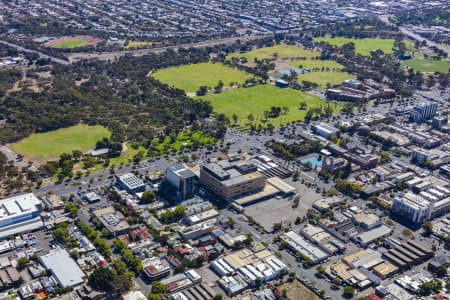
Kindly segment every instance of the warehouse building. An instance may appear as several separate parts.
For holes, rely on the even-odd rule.
[[[352,238],[357,243],[362,247],[364,247],[374,242],[378,239],[386,236],[388,235],[393,231],[388,227],[382,224],[382,226],[375,228],[363,233],[359,234]]]
[[[295,253],[300,253],[305,256],[310,258],[315,264],[320,262],[324,260],[329,257],[329,255],[293,231],[290,231],[280,236],[280,238],[286,242],[291,251]]]
[[[47,254],[40,257],[40,261],[44,268],[52,274],[52,278],[56,281],[61,288],[67,288],[77,286],[83,283],[86,276],[83,272],[75,262],[70,256],[66,250],[63,249],[59,250],[54,250]]]
[[[411,266],[420,264],[433,256],[433,250],[419,242],[413,240],[409,240],[409,241],[389,250],[388,252],[383,253],[383,256],[401,269],[406,269],[411,267]]]
[[[2,239],[14,235],[39,229],[43,227],[43,223],[40,217],[40,214],[42,210],[42,202],[32,193],[18,195],[0,200],[0,239]]]

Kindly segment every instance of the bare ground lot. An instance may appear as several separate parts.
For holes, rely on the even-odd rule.
[[[291,283],[287,283],[279,287],[280,289],[281,290],[286,289],[288,299],[295,300],[317,300],[320,298],[316,295],[306,287],[299,281],[295,280]]]
[[[289,222],[294,223],[296,218],[306,216],[307,210],[311,208],[313,202],[321,198],[320,194],[316,193],[314,189],[308,188],[299,182],[288,182],[297,188],[297,191],[300,196],[299,206],[297,208],[293,208],[293,201],[286,198],[278,199],[274,198],[251,205],[245,208],[245,215],[252,217],[268,231],[272,231],[273,224],[282,222],[287,223]]]

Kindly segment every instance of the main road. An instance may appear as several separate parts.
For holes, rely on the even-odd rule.
[[[446,53],[449,58],[450,56],[450,49],[448,49],[439,44],[432,41],[428,39],[423,37],[420,35],[413,32],[405,26],[398,26],[400,32],[414,40],[421,42],[425,41],[428,46],[433,46],[441,50]],[[381,15],[383,16],[379,16],[379,19],[389,25],[395,25],[388,19],[392,16],[386,15]]]
[[[19,51],[27,53],[33,53],[38,54],[41,58],[48,59],[53,62],[59,64],[65,65],[69,65],[70,63],[71,62],[62,59],[50,56],[36,50],[31,50],[15,44],[1,40],[0,39],[0,44],[3,44],[16,49]]]
[[[239,40],[243,42],[263,38],[272,35],[272,33],[268,34],[249,35],[210,40],[203,41],[192,43],[169,46],[153,48],[130,50],[119,51],[105,52],[94,52],[90,53],[84,52],[73,53],[68,55],[69,60],[72,62],[76,62],[80,60],[87,59],[110,60],[114,60],[122,56],[128,55],[137,56],[142,56],[148,54],[155,53],[155,54],[163,52],[167,50],[177,50],[180,48],[198,48],[218,45],[223,44],[232,44]]]

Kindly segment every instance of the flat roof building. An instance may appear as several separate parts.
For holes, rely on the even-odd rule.
[[[145,183],[139,178],[135,175],[131,173],[128,173],[123,175],[117,176],[119,186],[124,189],[130,193],[144,192],[145,190]]]
[[[321,123],[317,125],[313,125],[312,128],[315,133],[325,138],[332,136],[336,137],[338,135],[339,131],[340,130],[336,128],[325,123]]]
[[[0,200],[0,239],[8,237],[12,235],[36,230],[42,227],[43,225],[40,215],[42,208],[42,202],[32,193],[18,195]]]
[[[63,249],[59,250],[54,250],[47,254],[40,257],[40,261],[44,268],[52,274],[52,276],[61,288],[73,287],[82,284],[84,281],[85,275],[80,268],[70,256],[66,250]]]
[[[308,241],[293,231],[290,231],[280,236],[280,238],[286,242],[291,250],[295,252],[295,253],[299,252],[308,257],[314,262],[312,263],[318,263],[326,259],[329,255],[325,252]]]
[[[143,269],[145,275],[151,280],[155,280],[163,278],[169,275],[171,269],[169,263],[166,259],[164,259],[157,257],[151,257],[153,258],[146,259],[142,261]]]
[[[255,165],[242,160],[234,161],[225,160],[201,166],[200,173],[200,180],[201,184],[214,194],[224,200],[230,201],[246,194],[250,194],[264,189],[266,179],[264,175],[257,171],[257,167]]]
[[[167,167],[166,172],[165,181],[172,187],[171,191],[174,196],[172,197],[180,200],[184,200],[193,197],[196,191],[198,181],[196,176],[185,164],[181,163],[177,163]]]
[[[380,238],[386,236],[390,234],[392,230],[388,227],[384,225],[381,226],[373,229],[372,229],[366,232],[362,233],[358,235],[353,238],[357,243],[364,247],[375,241]]]
[[[107,207],[102,209],[94,211],[94,214],[101,222],[107,229],[111,235],[115,236],[128,233],[130,226],[124,219],[125,219],[123,215],[112,207]]]

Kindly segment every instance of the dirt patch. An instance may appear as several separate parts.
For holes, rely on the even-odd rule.
[[[295,280],[291,283],[286,283],[279,287],[280,290],[286,289],[287,293],[287,297],[291,300],[319,300],[320,298],[305,286],[299,281]]]

